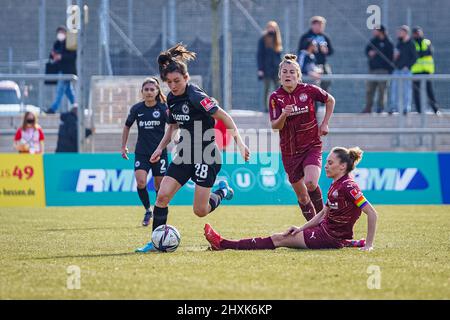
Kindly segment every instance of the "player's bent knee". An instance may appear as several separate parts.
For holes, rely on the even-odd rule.
[[[161,193],[158,193],[158,194],[157,198],[156,203],[158,206],[163,207],[167,206],[169,203],[170,199],[169,195]]]
[[[199,217],[203,217],[209,214],[209,208],[207,207],[194,206],[193,210],[195,215],[197,215]]]
[[[285,235],[283,233],[279,233],[271,236],[271,238],[275,246],[276,247],[280,247],[289,246],[292,241],[293,236],[291,234]]]
[[[305,182],[305,184],[309,192],[315,191],[318,185],[316,182],[312,181],[309,181]]]
[[[282,242],[284,238],[283,234],[279,233],[277,234],[273,234],[271,237],[271,238],[274,243],[274,244]]]
[[[137,187],[138,189],[142,189],[146,188],[146,181],[142,180],[140,181],[139,179],[137,182]]]
[[[303,195],[298,195],[298,199],[301,204],[307,204],[310,200],[310,198],[308,194],[301,194]]]
[[[308,195],[307,190],[302,188],[301,190],[296,189],[298,190],[296,190],[294,189],[295,192],[298,198],[305,197],[309,196]]]

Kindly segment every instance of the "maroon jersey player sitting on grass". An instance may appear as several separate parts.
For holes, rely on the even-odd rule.
[[[275,234],[269,237],[244,239],[236,241],[222,238],[209,224],[205,224],[205,236],[213,250],[222,250],[226,249],[243,250],[274,249],[280,247],[285,247],[303,249],[337,249],[347,246],[355,246],[368,251],[372,250],[376,227],[377,215],[376,211],[371,204],[367,201],[352,177],[351,172],[362,157],[362,150],[357,147],[349,149],[338,147],[332,149],[327,158],[325,167],[326,175],[333,180],[328,192],[328,199],[324,208],[308,222],[300,227],[293,226],[284,232]],[[368,222],[367,239],[353,241],[353,226],[360,216],[362,211],[368,215]]]

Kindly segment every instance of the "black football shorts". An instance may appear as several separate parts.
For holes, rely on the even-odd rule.
[[[166,174],[168,167],[168,160],[167,153],[166,153],[162,155],[157,163],[151,163],[150,160],[151,155],[147,155],[137,154],[135,156],[135,161],[134,170],[144,170],[148,173],[151,169],[152,171],[152,175],[155,176],[163,176]]]
[[[167,171],[166,175],[171,177],[178,181],[182,186],[187,183],[190,178],[195,184],[203,187],[210,188],[214,185],[217,175],[221,168],[221,164],[216,163],[210,164],[203,163],[187,164],[178,164],[171,162]]]

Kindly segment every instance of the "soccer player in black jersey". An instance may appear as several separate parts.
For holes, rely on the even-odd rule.
[[[152,216],[150,205],[149,195],[147,189],[147,176],[150,169],[154,178],[154,186],[157,195],[161,181],[167,170],[168,164],[167,153],[166,148],[162,150],[160,158],[155,162],[150,162],[150,157],[158,146],[164,135],[167,121],[167,111],[166,98],[162,92],[158,80],[155,78],[151,77],[144,80],[141,91],[144,100],[132,106],[123,128],[121,153],[123,158],[128,160],[128,154],[127,142],[131,126],[136,121],[138,128],[138,136],[135,151],[135,162],[134,164],[138,195],[146,211],[142,223],[143,226],[148,226],[150,220]]]
[[[199,87],[189,82],[189,75],[186,62],[195,58],[196,54],[187,50],[182,44],[178,44],[159,55],[158,60],[161,79],[166,82],[170,89],[167,100],[169,108],[168,129],[150,159],[152,163],[156,163],[163,156],[163,151],[171,141],[173,133],[180,128],[180,142],[176,145],[175,155],[161,183],[154,209],[153,230],[159,226],[166,224],[168,213],[168,204],[179,189],[191,179],[196,184],[193,207],[194,213],[200,217],[204,217],[216,209],[223,198],[228,200],[232,198],[234,192],[228,185],[226,181],[220,181],[218,190],[211,193],[211,189],[221,168],[221,157],[216,145],[214,128],[215,120],[221,120],[234,138],[243,159],[248,162],[250,155],[249,149],[244,143],[233,120],[228,113],[218,106],[217,101],[210,97]],[[138,252],[146,252],[155,250],[150,242],[145,246],[136,250]]]

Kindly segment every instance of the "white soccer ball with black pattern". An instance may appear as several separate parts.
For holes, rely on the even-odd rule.
[[[181,238],[179,231],[173,226],[169,225],[161,225],[154,230],[152,234],[152,242],[155,248],[160,251],[165,252],[172,252],[176,250],[180,244]]]

